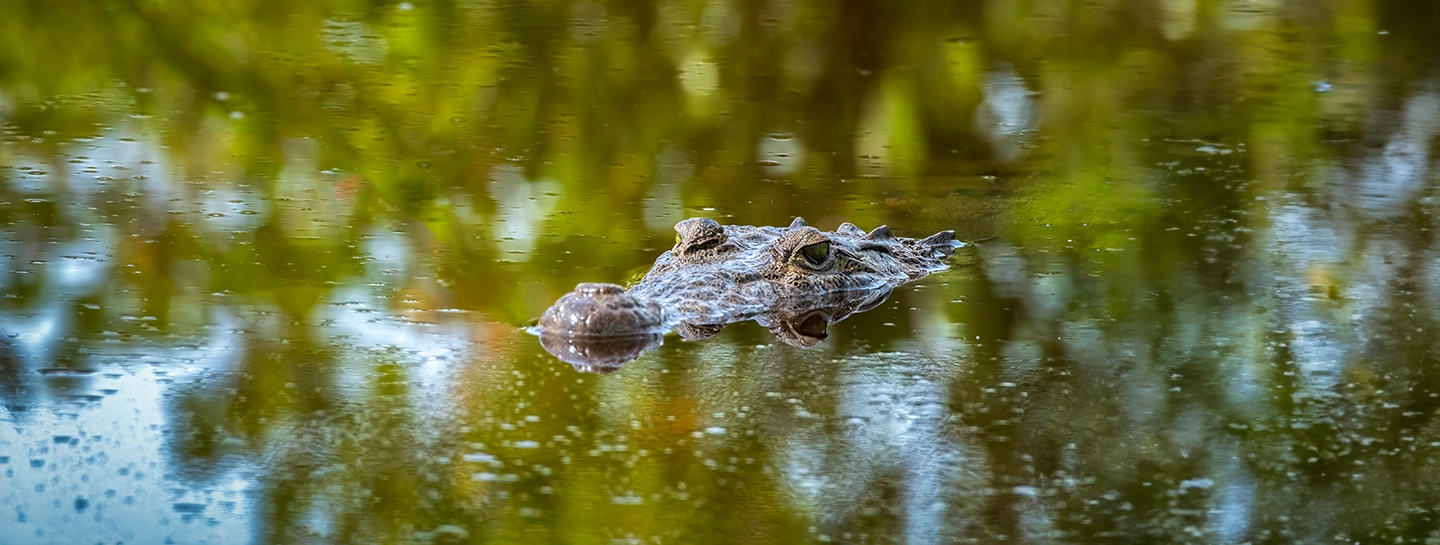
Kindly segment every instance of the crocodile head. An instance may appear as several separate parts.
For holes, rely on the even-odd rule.
[[[875,306],[893,287],[945,268],[945,261],[959,245],[952,231],[943,231],[923,239],[898,238],[884,225],[867,233],[849,222],[830,232],[820,231],[797,218],[789,227],[723,226],[708,218],[692,218],[676,224],[676,246],[661,255],[647,274],[628,290],[612,284],[582,284],[546,311],[538,326],[543,335],[575,337],[616,337],[649,335],[677,330],[688,339],[710,336],[726,323],[767,317],[808,315],[805,308],[853,310],[829,315],[847,317],[855,308]],[[813,319],[790,332],[798,344],[810,344],[819,323]],[[790,324],[794,320],[774,319],[771,324]],[[839,319],[825,318],[826,325]]]

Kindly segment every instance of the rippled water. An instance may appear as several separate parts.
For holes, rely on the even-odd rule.
[[[0,543],[942,543],[965,542],[1427,543],[1440,541],[1440,344],[1440,221],[1440,3],[1203,1],[914,3],[720,2],[201,3],[160,1],[76,4],[5,0],[0,9],[0,267]],[[846,221],[915,238],[949,228],[968,241],[944,271],[898,288],[880,307],[837,323],[816,347],[789,346],[748,321],[697,343],[675,337],[611,374],[584,373],[548,354],[523,327],[579,282],[632,282],[672,243],[674,222],[703,215],[727,224],[786,225],[797,215],[828,231]]]

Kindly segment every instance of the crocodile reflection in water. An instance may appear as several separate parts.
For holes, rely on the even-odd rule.
[[[677,240],[675,247],[661,255],[648,273],[628,291],[615,284],[582,283],[544,312],[538,327],[543,345],[549,352],[583,370],[609,371],[659,345],[664,333],[674,330],[687,340],[706,339],[730,323],[754,319],[786,343],[810,347],[825,338],[825,328],[853,314],[874,308],[897,286],[945,268],[945,260],[961,245],[949,230],[921,239],[895,237],[885,225],[868,233],[847,222],[832,232],[822,232],[798,218],[788,227],[721,226],[712,219],[692,218],[676,224]]]

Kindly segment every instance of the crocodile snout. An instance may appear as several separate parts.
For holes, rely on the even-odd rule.
[[[644,335],[663,332],[663,311],[658,303],[642,299],[624,291],[622,287],[614,284],[596,283],[581,283],[571,292],[562,297],[543,314],[539,323],[540,329],[546,333],[588,337],[613,337],[633,335]]]

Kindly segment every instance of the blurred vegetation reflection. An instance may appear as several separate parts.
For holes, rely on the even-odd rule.
[[[13,542],[514,543],[1384,542],[1440,543],[1440,344],[1440,250],[1435,233],[1440,154],[1440,3],[1429,1],[1040,0],[900,3],[787,0],[685,2],[4,0],[0,9],[0,399],[0,506]],[[916,237],[948,228],[978,244],[952,259],[953,269],[897,290],[883,306],[835,325],[817,347],[784,346],[754,323],[697,343],[674,340],[609,376],[575,373],[518,328],[579,282],[633,281],[671,241],[675,221],[701,215],[729,224],[784,225],[801,214],[826,231],[845,221]]]

